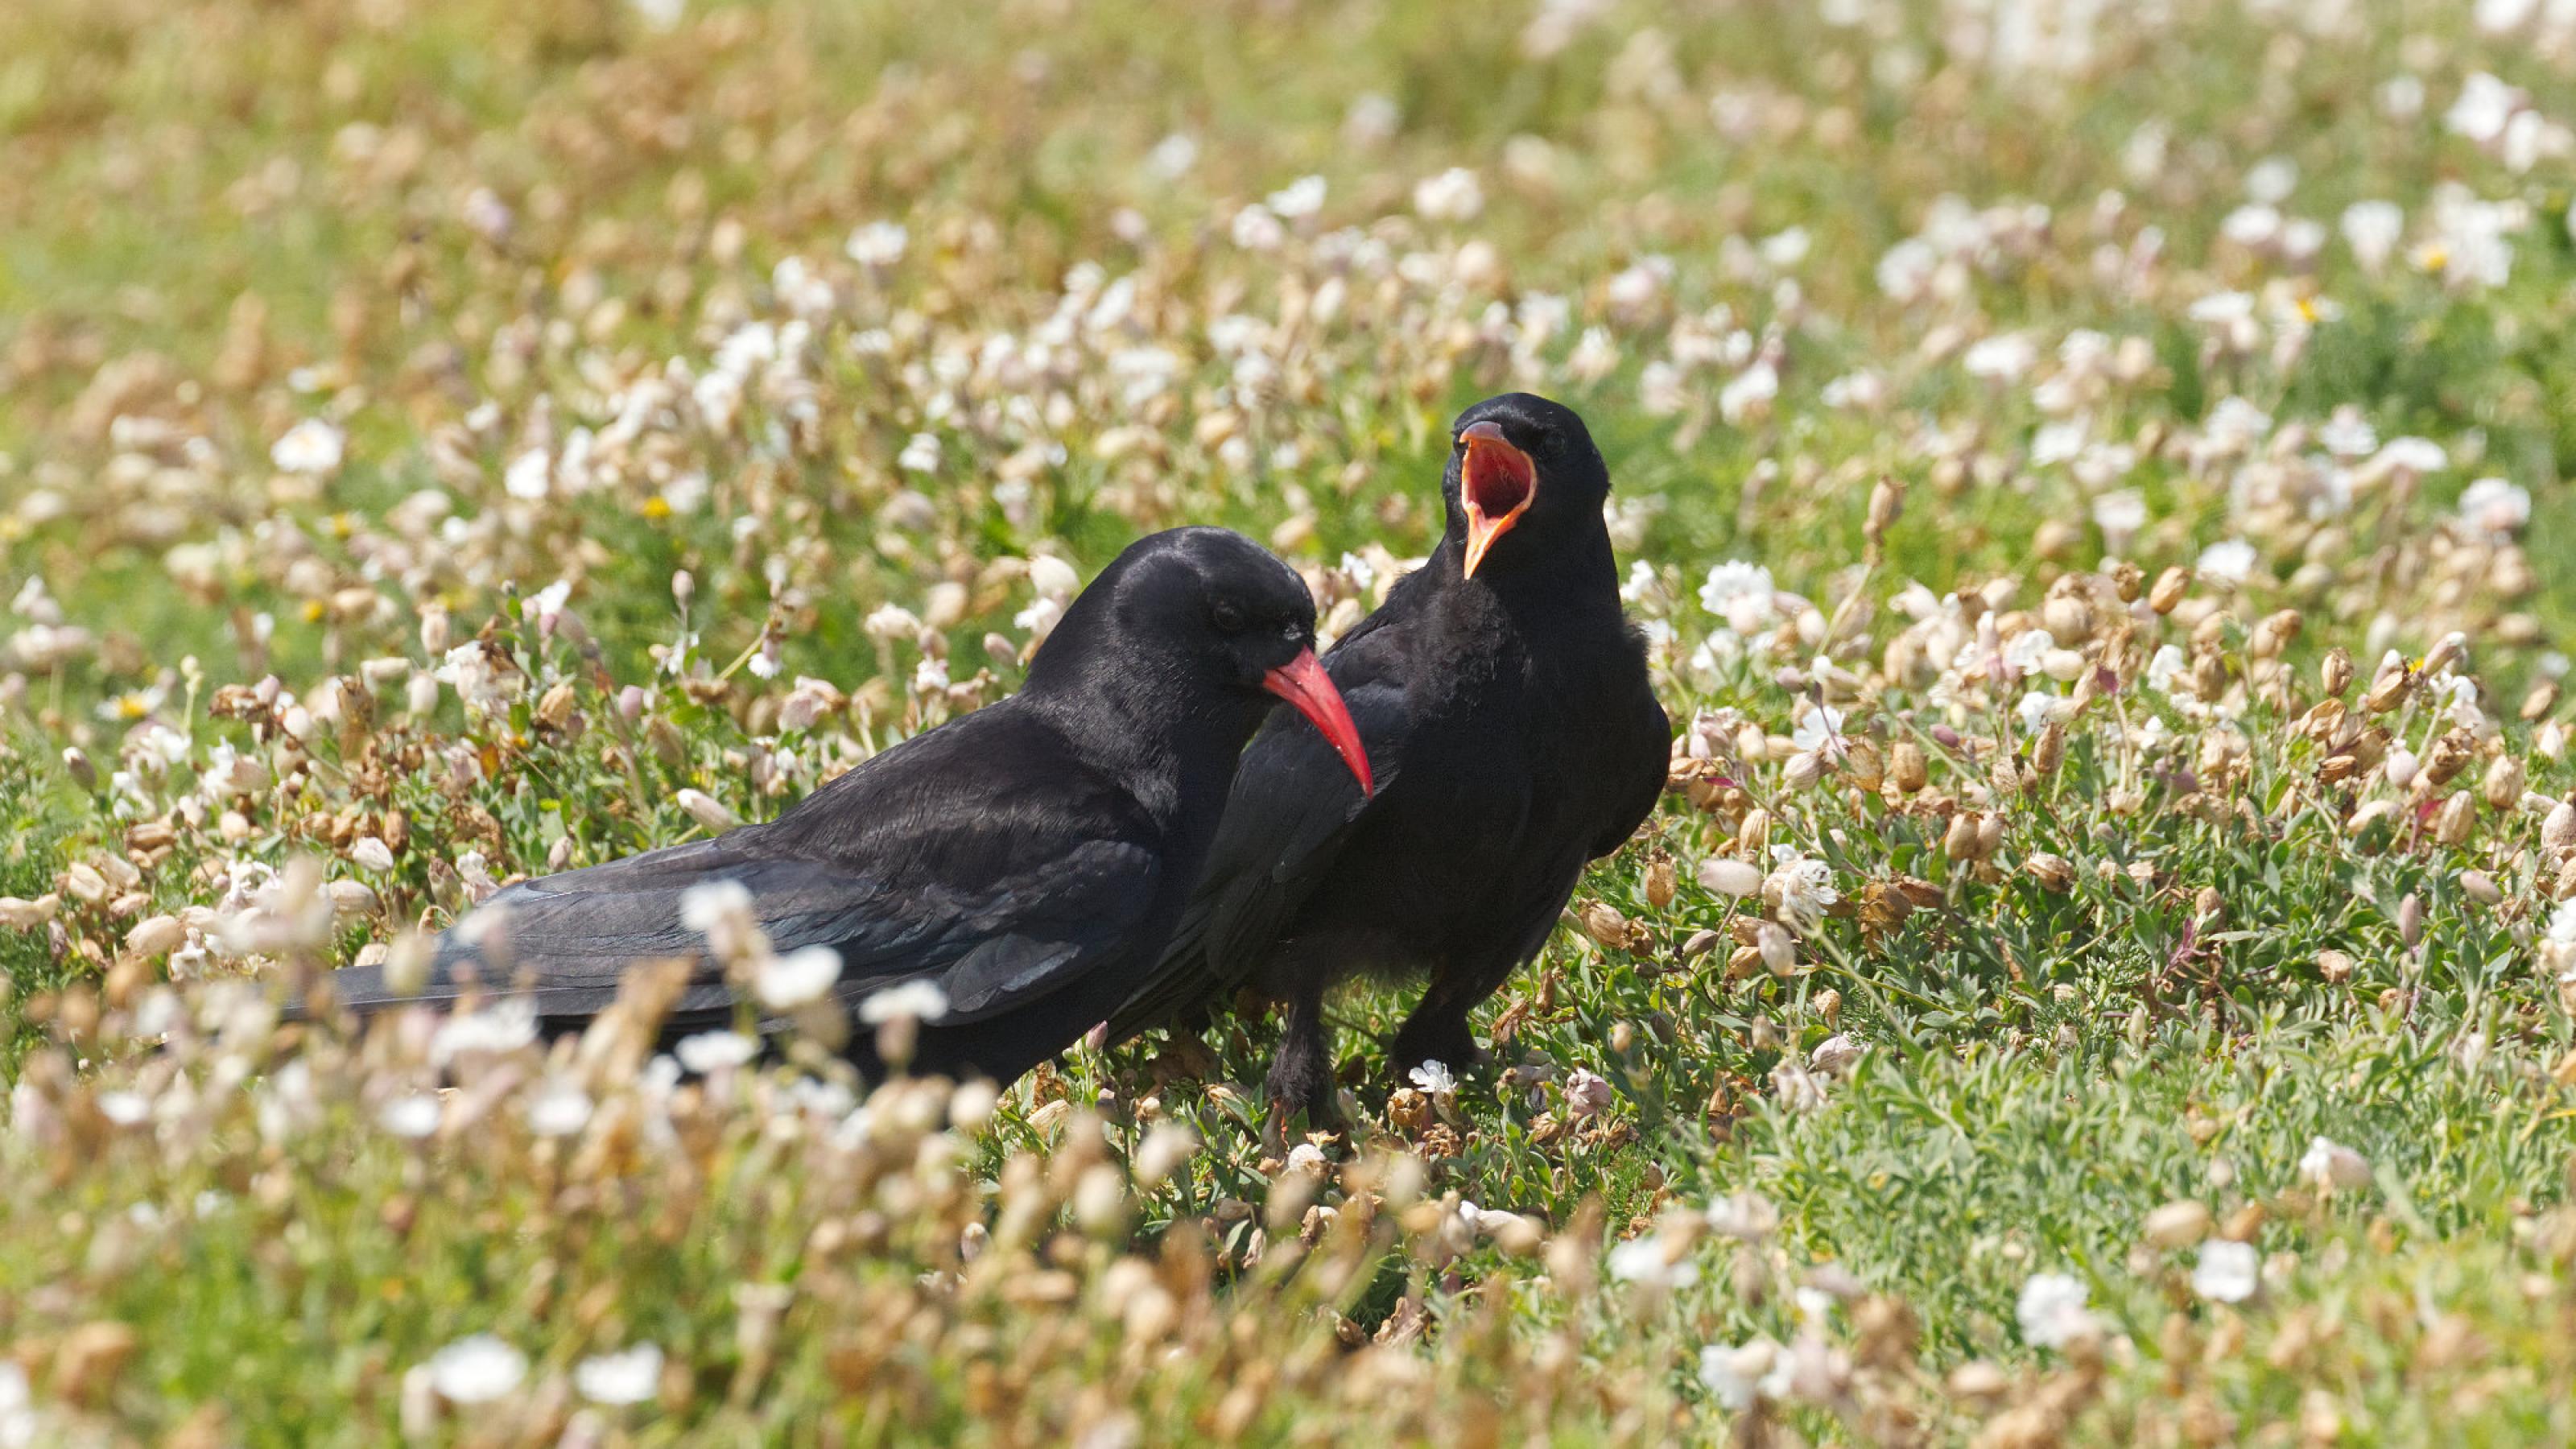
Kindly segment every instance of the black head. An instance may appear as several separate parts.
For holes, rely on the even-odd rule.
[[[1176,717],[1214,714],[1241,720],[1245,738],[1276,696],[1296,706],[1337,746],[1365,787],[1368,778],[1355,727],[1313,653],[1316,610],[1305,583],[1279,559],[1241,535],[1218,527],[1184,527],[1150,535],[1129,546],[1076,599],[1031,664],[1027,692],[1040,696],[1106,688]]]
[[[1570,540],[1602,534],[1601,512],[1611,490],[1606,466],[1579,414],[1560,404],[1528,393],[1508,393],[1479,402],[1461,413],[1451,428],[1453,444],[1443,483],[1450,534],[1462,540],[1467,577],[1498,577],[1522,571],[1567,546]]]

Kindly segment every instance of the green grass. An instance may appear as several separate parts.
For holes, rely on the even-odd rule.
[[[2551,808],[2574,793],[2554,680],[2575,636],[2570,197],[2551,127],[2576,109],[2564,30],[2365,6],[2345,24],[2201,0],[2085,24],[2078,54],[1959,5],[1612,7],[1551,40],[1538,10],[1362,1],[1174,7],[690,1],[672,32],[612,0],[29,1],[0,18],[0,888],[29,929],[0,929],[0,1443],[1169,1442],[2542,1443],[2574,1438],[2576,1044]],[[820,1057],[673,1087],[622,1035],[435,1070],[421,1036],[276,1026],[279,984],[449,922],[492,880],[604,860],[702,832],[682,789],[761,819],[873,750],[1014,689],[1039,553],[1091,572],[1145,529],[1215,521],[1274,544],[1346,620],[1434,536],[1445,419],[1510,386],[1581,407],[1610,463],[1666,706],[1714,758],[1577,892],[1577,917],[1478,1017],[1495,1058],[1434,1104],[1386,1072],[1402,993],[1360,988],[1335,1004],[1351,1128],[1304,1143],[1263,1120],[1264,1016],[1066,1060],[982,1107],[904,1083],[861,1102]],[[1786,929],[1785,973],[1738,941],[1776,909],[1699,884],[1707,861],[1824,860],[1842,902]],[[1732,558],[1806,599],[1739,637],[1696,594]],[[2475,72],[2523,89],[2536,162],[2447,118]],[[446,1347],[488,1332],[525,1360],[488,1404],[428,1367]],[[1757,1403],[1729,1403],[1700,1356],[1762,1336],[1792,1347]],[[2016,1305],[2034,1273],[2079,1280],[2094,1332],[2032,1333]],[[665,1358],[641,1405],[596,1403],[585,1360],[648,1342]],[[2227,1302],[2192,1283],[2204,1233],[2255,1247],[2261,1290]],[[2501,281],[2471,279],[2480,223],[2441,191],[2526,212]],[[307,418],[345,435],[339,466],[290,476],[270,448]],[[2313,257],[2243,239],[2288,161],[2282,219],[2322,225]],[[2404,235],[2375,266],[2340,227],[2360,200],[2400,204]],[[1247,207],[1312,174],[1324,199],[1267,245]],[[2523,488],[2531,516],[2493,533],[2458,510],[2485,477]],[[2441,679],[2368,704],[2384,651],[2418,666],[2461,635]],[[2235,540],[2251,572],[2118,601]],[[1811,758],[1788,737],[1818,701],[1865,747]],[[1470,169],[1475,214],[1423,216],[1417,182]],[[2306,1163],[2320,1137],[2360,1155],[2367,1177],[2321,1193]],[[396,1134],[387,1107],[454,1079],[435,1133]],[[844,246],[872,222],[908,228],[900,260],[862,266]],[[1749,1193],[1778,1226],[1730,1237],[1702,1211]],[[1979,665],[2035,626],[2078,657]],[[2062,759],[2014,714],[2033,690],[2065,720]],[[2445,452],[2421,477],[2370,460],[2405,435]],[[565,1136],[531,1125],[576,1086],[593,1111]],[[588,453],[531,497],[513,465]],[[2114,538],[2096,504],[2129,490],[2144,522]],[[2457,773],[2409,784],[2383,756],[2437,757]],[[2249,297],[2250,347],[2226,338],[2224,293]],[[549,633],[531,603],[561,580],[569,620]],[[1576,1070],[1610,1084],[1608,1108],[1576,1111]],[[481,637],[497,687],[465,699]]]

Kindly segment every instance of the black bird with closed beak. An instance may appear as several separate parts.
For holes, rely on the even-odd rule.
[[[1009,1080],[1073,1043],[1137,989],[1154,966],[1204,864],[1243,747],[1276,700],[1285,699],[1364,795],[1370,768],[1347,710],[1313,655],[1314,602],[1294,572],[1239,534],[1206,527],[1168,530],[1130,545],[1074,602],[1040,650],[1018,695],[903,742],[823,786],[774,821],[599,866],[523,882],[502,892],[441,939],[423,991],[390,991],[379,967],[348,968],[326,979],[336,1000],[361,1012],[465,996],[527,997],[549,1034],[577,1029],[609,1006],[625,970],[640,959],[690,958],[698,968],[662,1029],[666,1040],[735,1021],[737,1000],[683,898],[711,883],[754,921],[778,954],[825,946],[840,960],[831,996],[846,1008],[898,986],[925,1009],[909,1065],[918,1071]],[[871,1076],[882,1072],[869,1031],[852,1033],[850,1055]]]
[[[1652,811],[1667,775],[1670,725],[1650,686],[1641,638],[1624,617],[1604,509],[1611,481],[1581,417],[1550,400],[1515,392],[1480,402],[1457,417],[1444,482],[1447,531],[1430,558],[1324,657],[1384,783],[1373,796],[1342,781],[1330,751],[1292,721],[1274,715],[1244,754],[1209,865],[1153,981],[1110,1022],[1112,1038],[1183,1020],[1250,984],[1288,1007],[1267,1085],[1273,1103],[1319,1120],[1333,1116],[1334,1081],[1322,1006],[1327,987],[1351,972],[1427,977],[1427,990],[1390,1047],[1399,1073],[1432,1059],[1462,1067],[1480,1057],[1467,1015],[1542,947],[1589,861],[1617,850]]]

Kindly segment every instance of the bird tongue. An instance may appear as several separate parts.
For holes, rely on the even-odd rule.
[[[1365,797],[1374,793],[1371,771],[1357,727],[1349,713],[1342,696],[1311,650],[1302,650],[1289,664],[1267,671],[1263,681],[1265,689],[1290,703],[1327,739],[1361,786]]]

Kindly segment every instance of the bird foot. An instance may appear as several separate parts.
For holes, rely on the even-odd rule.
[[[1454,1072],[1465,1072],[1490,1062],[1491,1054],[1476,1043],[1472,1032],[1464,1021],[1433,1025],[1408,1021],[1389,1048],[1389,1060],[1400,1080],[1427,1061],[1438,1061]]]

